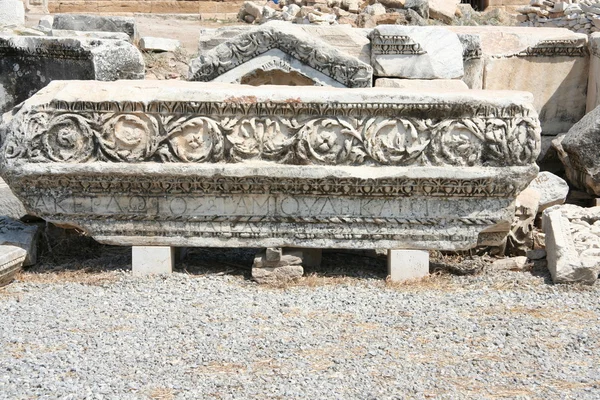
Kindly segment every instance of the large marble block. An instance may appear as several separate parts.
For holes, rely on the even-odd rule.
[[[114,40],[73,38],[0,36],[0,114],[9,110],[17,104],[25,100],[52,81],[72,79],[89,80],[144,79],[144,62],[140,52],[129,42]]]
[[[0,26],[7,25],[24,25],[25,21],[25,10],[23,2],[19,0],[0,0]]]
[[[84,14],[55,14],[54,16],[52,28],[60,30],[87,31],[110,32],[122,32],[129,36],[131,41],[137,40],[138,34],[135,19],[131,17],[113,16],[90,15]]]
[[[552,136],[566,132],[585,114],[587,97],[588,77],[590,58],[587,42],[587,35],[560,28],[542,28],[491,26],[454,26],[446,28],[460,34],[475,34],[480,36],[484,67],[483,89],[492,90],[524,90],[534,94],[534,106],[538,112],[542,127],[542,134]]]
[[[376,76],[383,77],[394,77],[416,79],[453,79],[460,78],[464,75],[463,58],[463,45],[456,34],[444,28],[438,27],[405,26],[395,25],[379,25],[370,33],[371,45],[371,62]]]
[[[51,222],[78,227],[103,243],[140,246],[298,247],[317,248],[464,249],[475,246],[480,234],[508,231],[513,216],[515,196],[537,175],[536,159],[540,145],[540,128],[530,93],[469,91],[457,93],[425,91],[406,92],[385,88],[357,90],[326,87],[298,87],[291,91],[271,86],[251,87],[174,81],[54,82],[6,116],[5,139],[0,150],[1,174],[30,211]]]
[[[372,87],[372,70],[371,66],[329,44],[324,41],[314,37],[295,25],[279,21],[274,21],[242,33],[222,43],[190,62],[189,81],[208,81],[259,85],[266,84],[278,84],[299,86]]]

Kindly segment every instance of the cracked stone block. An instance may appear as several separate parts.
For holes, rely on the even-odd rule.
[[[26,251],[19,247],[8,245],[0,245],[0,287],[8,284],[13,280],[15,275],[20,271],[27,254]]]

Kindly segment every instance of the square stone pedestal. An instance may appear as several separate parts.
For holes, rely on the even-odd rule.
[[[400,281],[421,278],[427,276],[429,273],[429,252],[421,250],[388,250],[388,274],[390,277],[391,281]]]
[[[156,274],[168,274],[172,273],[174,262],[175,248],[168,246],[132,246],[132,267],[133,275],[142,276]]]

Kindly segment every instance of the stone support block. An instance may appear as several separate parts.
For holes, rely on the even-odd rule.
[[[295,249],[268,248],[258,253],[254,260],[252,268],[252,278],[259,283],[264,284],[284,283],[296,280],[302,276],[304,272],[303,265],[303,254],[301,250]]]
[[[415,79],[451,79],[462,78],[464,74],[463,59],[463,46],[456,34],[444,28],[436,27],[422,27],[391,25],[379,25],[373,29],[369,36],[371,40],[371,63],[375,75],[381,77],[393,77]]]
[[[269,86],[258,87],[222,85],[177,81],[61,82],[53,82],[6,117],[0,157],[1,175],[30,212],[51,222],[80,228],[102,243],[137,246],[268,247],[459,250],[476,246],[480,232],[494,232],[512,222],[515,197],[538,175],[536,161],[540,143],[540,128],[530,94],[519,92],[468,91],[460,92],[400,92],[377,88],[361,90],[297,86],[292,93]]]
[[[388,274],[392,282],[423,278],[424,277],[429,275],[429,252],[420,250],[388,250]]]
[[[144,63],[141,53],[130,43],[124,41],[81,38],[25,37],[0,37],[0,114],[8,111],[14,106],[27,99],[54,80],[96,80],[107,81],[121,79],[144,79]]]
[[[0,287],[4,286],[10,283],[21,269],[27,253],[20,247],[8,245],[0,245]]]
[[[171,274],[173,270],[175,255],[174,248],[169,246],[132,246],[132,269],[133,275],[140,276],[162,274]]]
[[[6,245],[15,246],[23,249],[26,253],[26,257],[24,261],[24,266],[29,266],[35,264],[37,260],[38,225],[28,225],[21,222],[5,216],[0,216],[0,245]]]

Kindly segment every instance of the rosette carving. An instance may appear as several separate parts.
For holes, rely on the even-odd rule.
[[[431,145],[428,152],[428,157],[433,165],[440,165],[447,164],[457,166],[472,166],[480,162],[484,146],[485,139],[484,134],[485,123],[483,119],[477,119],[467,120],[467,119],[455,120],[451,119],[440,122],[433,128],[433,137]]]
[[[46,128],[44,129],[45,116],[31,119],[28,128],[32,134],[32,138],[35,142],[39,138],[41,142],[44,155],[50,160],[57,162],[65,162],[78,163],[87,161],[93,154],[94,145],[93,138],[93,132],[88,122],[82,116],[75,114],[59,114],[51,117],[47,122]],[[39,152],[33,151],[32,156],[39,155]]]
[[[195,117],[178,123],[168,134],[169,138],[169,142],[178,160],[184,162],[195,162],[218,161],[222,158],[223,152],[223,138],[220,127],[217,122],[211,119],[202,117]]]
[[[272,117],[263,118],[259,117],[228,121],[223,124],[231,129],[227,137],[232,146],[231,151],[231,158],[237,162],[254,159],[267,160],[275,160],[281,163],[285,163],[293,156],[292,147],[295,140],[296,127],[294,121]]]
[[[365,139],[364,143],[365,149],[369,156],[380,163],[390,165],[411,164],[420,159],[425,148],[429,145],[431,138],[431,121],[399,119],[392,119],[381,117],[369,119],[365,121],[363,130]]]
[[[133,161],[142,161],[155,152],[158,133],[158,127],[156,121],[147,115],[143,114],[118,114],[109,119],[104,125],[102,131],[101,148],[109,158],[132,162]]]
[[[361,140],[360,135],[353,126],[350,121],[339,118],[321,118],[307,121],[299,132],[298,153],[299,159],[307,163],[314,162],[321,164],[343,164],[352,159],[363,159],[365,153],[356,146]],[[350,158],[352,153],[355,157]]]

